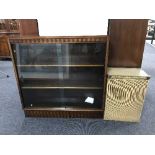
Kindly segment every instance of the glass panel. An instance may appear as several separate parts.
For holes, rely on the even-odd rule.
[[[67,107],[86,108],[101,108],[102,106],[103,100],[102,98],[103,94],[103,90],[99,90],[81,89],[40,89],[23,89],[23,95],[26,107],[62,107],[69,106]]]
[[[63,89],[56,89],[52,90],[46,89],[22,89],[22,92],[24,100],[24,105],[27,107],[65,107],[65,104],[62,99],[64,95],[62,94],[64,93]]]
[[[72,44],[24,44],[16,44],[17,62],[18,65],[97,65],[102,65],[104,64],[105,44],[101,43],[81,43],[74,44],[76,43]]]
[[[83,108],[102,108],[103,100],[103,90],[101,89],[82,89],[74,90],[76,89],[70,90],[72,89],[68,89],[64,91],[64,104],[65,102],[66,106],[70,107]]]
[[[104,70],[104,61],[106,45],[102,43],[79,43],[73,44],[14,44],[13,48],[16,52],[16,60],[20,83],[24,100],[24,105],[30,107],[30,106],[37,107],[63,107],[65,106],[83,108],[101,108],[103,103],[103,92]]]
[[[104,68],[102,67],[63,67],[59,66],[61,67],[20,67],[19,70],[19,78],[20,76],[22,86],[30,86],[35,87],[37,86],[42,87],[46,86],[55,87],[85,87],[101,87],[103,86],[103,82]]]

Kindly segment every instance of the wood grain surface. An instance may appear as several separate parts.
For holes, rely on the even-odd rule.
[[[0,36],[0,58],[4,58],[2,57],[6,58],[10,58],[10,53],[7,40],[8,37],[4,35],[5,36]]]
[[[108,66],[111,67],[141,67],[145,42],[146,34],[147,30],[148,20],[146,19],[111,19],[109,20],[108,33],[109,37],[110,35],[109,50],[109,57]]]
[[[103,118],[103,110],[95,110],[91,109],[93,110],[83,109],[83,110],[81,109],[77,109],[79,110],[74,109],[66,110],[68,109],[61,110],[61,108],[55,109],[51,110],[53,109],[47,109],[45,108],[39,109],[35,108],[37,109],[24,109],[25,115],[28,117],[53,117],[60,118],[58,117],[67,118]]]
[[[57,36],[41,37],[25,37],[15,38],[11,38],[10,41],[12,43],[22,43],[33,44],[31,43],[35,44],[36,42],[36,44],[40,43],[41,45],[41,43],[48,44],[55,43],[53,44],[58,43],[90,43],[105,42],[103,43],[107,42],[107,40],[108,36],[105,35],[101,36],[103,35],[99,36],[101,35],[97,36]]]

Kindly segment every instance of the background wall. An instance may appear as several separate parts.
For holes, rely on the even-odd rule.
[[[61,20],[43,19],[38,18],[39,28],[39,32],[40,36],[59,36],[76,35],[105,35],[107,34],[108,20],[109,19],[104,19],[104,16],[103,18],[99,19],[91,18],[93,19],[89,21],[83,18],[82,18],[78,20],[65,20],[63,17]]]

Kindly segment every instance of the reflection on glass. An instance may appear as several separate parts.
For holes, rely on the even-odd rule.
[[[102,98],[103,94],[103,90],[77,89],[44,89],[46,90],[38,89],[23,89],[23,95],[26,105],[26,106],[31,107],[29,106],[40,107],[69,107],[94,108],[101,108],[102,106],[103,99]],[[93,99],[93,102],[89,102],[91,101],[87,99],[89,98]]]
[[[101,43],[77,43],[72,44],[74,43],[70,44],[22,44],[16,44],[16,51],[18,59],[17,60],[17,64],[20,65],[74,65],[79,64],[77,65],[88,64],[92,64],[90,65],[97,64],[103,64],[104,60],[105,48],[105,44]]]
[[[72,86],[76,87],[80,86],[93,87],[102,87],[103,85],[103,77],[104,71],[103,67],[65,67],[62,66],[58,67],[20,67],[19,70],[19,78],[20,76],[22,86],[55,86],[59,87]]]
[[[13,48],[16,52],[16,60],[20,83],[22,87],[22,92],[25,106],[28,107],[32,106],[37,107],[62,107],[66,106],[70,107],[97,108],[102,108],[103,96],[104,61],[106,45],[103,43],[71,43],[69,44],[14,44]]]

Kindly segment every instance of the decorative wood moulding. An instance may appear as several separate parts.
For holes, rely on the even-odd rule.
[[[25,109],[24,111],[26,116],[29,117],[54,117],[59,118],[57,117],[68,118],[103,118],[103,111],[101,110],[96,111],[90,110],[92,111],[87,110],[89,111],[85,110],[77,111],[76,110],[72,111],[66,110],[67,111],[55,110],[41,110],[35,109],[37,110],[33,109],[34,110],[30,109]]]
[[[108,37],[106,36],[75,36],[69,37],[61,36],[59,37],[27,37],[15,38],[11,38],[10,41],[12,43],[28,43],[26,44],[30,43],[37,44],[44,43],[48,44],[55,43],[82,43],[80,42],[85,43],[91,43],[95,42],[93,43],[100,42],[106,42]]]

